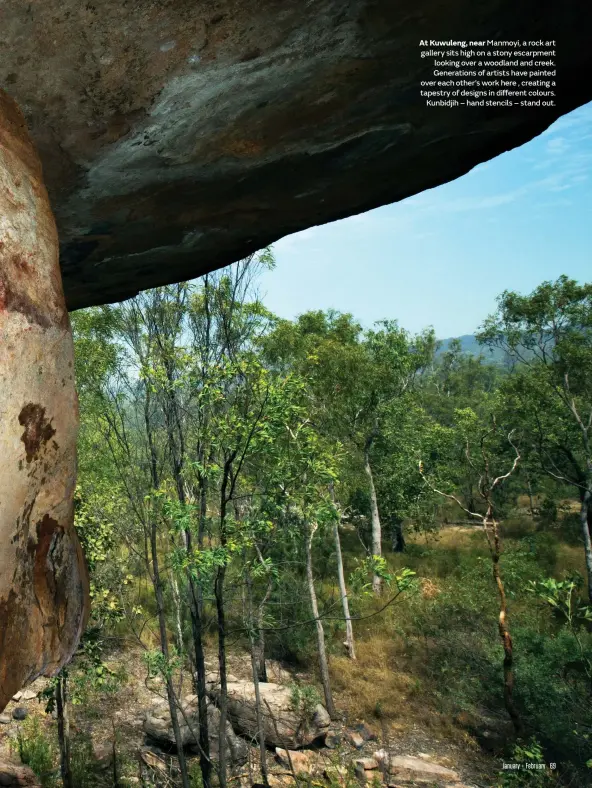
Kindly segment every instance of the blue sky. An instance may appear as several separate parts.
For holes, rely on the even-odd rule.
[[[592,103],[563,117],[533,141],[480,165],[461,178],[406,200],[331,224],[317,226],[283,238],[274,245],[277,267],[264,275],[259,286],[267,307],[282,317],[291,318],[308,310],[333,308],[352,313],[367,327],[380,318],[394,318],[412,333],[432,324],[440,338],[472,333],[495,307],[495,297],[506,288],[527,293],[543,280],[554,279],[563,273],[580,281],[592,281],[592,183],[588,177],[592,158]]]

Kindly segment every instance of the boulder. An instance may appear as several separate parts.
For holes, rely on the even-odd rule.
[[[312,775],[322,770],[321,761],[319,754],[310,750],[298,751],[290,751],[277,747],[275,751],[277,760],[280,765],[291,772],[293,768],[295,775]]]
[[[345,738],[348,743],[356,749],[361,749],[364,745],[365,741],[361,734],[357,732],[349,730],[345,732]]]
[[[4,710],[11,698],[42,674],[53,675],[72,657],[84,628],[89,608],[87,568],[73,523],[73,492],[75,484],[78,408],[74,377],[73,343],[58,268],[58,238],[39,163],[21,113],[0,88],[0,410],[0,544],[0,712]]]
[[[372,780],[374,776],[374,772],[378,769],[378,762],[373,758],[360,758],[355,760],[355,772],[356,776],[362,783],[366,783],[368,780]]]
[[[143,725],[144,730],[148,737],[157,743],[168,746],[175,745],[173,730],[167,701],[161,700],[156,703],[146,714]],[[198,701],[196,695],[188,695],[183,699],[179,712],[179,721],[183,745],[193,750],[198,750],[199,725],[198,720]],[[248,753],[248,747],[245,741],[236,735],[230,722],[226,723],[226,744],[230,759],[233,763],[242,763],[246,761]],[[215,761],[218,757],[219,749],[219,737],[220,711],[214,706],[208,703],[208,729],[210,745],[210,755]]]
[[[317,705],[312,715],[307,719],[304,713],[294,709],[292,701],[292,690],[288,687],[273,683],[260,683],[260,689],[265,740],[268,746],[292,749],[308,746],[327,733],[331,721],[329,715],[321,704]],[[228,682],[228,714],[236,731],[248,739],[255,740],[258,734],[254,684],[249,681]],[[215,702],[219,700],[219,686],[215,685],[210,691],[210,695]]]
[[[437,782],[451,784],[456,784],[460,782],[458,774],[453,770],[440,765],[418,757],[405,755],[397,756],[388,755],[383,749],[374,753],[373,758],[383,769],[389,780],[397,781],[406,781],[414,783],[431,785]]]
[[[166,762],[157,754],[149,748],[142,748],[140,752],[140,758],[143,764],[149,767],[150,770],[166,773],[167,769]]]
[[[0,788],[41,788],[41,785],[33,771],[27,766],[4,763],[0,763]]]
[[[331,749],[335,749],[340,746],[342,739],[342,734],[338,731],[332,730],[328,730],[325,736],[324,743],[325,747]]]
[[[293,788],[294,784],[294,780],[290,772],[285,774],[269,774],[268,781],[270,788]]]
[[[500,754],[513,736],[513,727],[510,721],[501,715],[493,715],[483,710],[475,710],[471,713],[461,713],[457,716],[455,721],[465,729],[478,743],[484,750],[493,754]]]
[[[362,737],[364,741],[378,741],[378,736],[375,731],[371,728],[364,722],[363,722],[355,726],[355,731]]]

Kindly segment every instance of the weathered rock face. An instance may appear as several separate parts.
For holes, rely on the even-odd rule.
[[[0,763],[0,785],[4,788],[41,788],[41,785],[33,771],[29,767],[15,764]]]
[[[0,711],[18,689],[41,674],[55,673],[74,651],[85,622],[88,594],[86,567],[73,526],[72,493],[75,480],[76,442],[78,418],[73,365],[73,347],[59,273],[56,229],[43,183],[39,162],[28,137],[21,113],[0,93],[0,556]]]
[[[273,683],[261,683],[259,687],[261,696],[264,733],[266,744],[271,747],[278,747],[292,749],[309,745],[327,733],[330,723],[330,717],[322,705],[318,704],[309,720],[303,712],[298,712],[293,708],[291,688]],[[236,731],[251,740],[256,741],[258,733],[254,684],[250,681],[228,681],[228,715]],[[217,701],[220,687],[210,684],[210,696]]]
[[[453,770],[442,766],[430,760],[408,755],[400,756],[389,755],[385,750],[375,752],[373,759],[379,766],[384,773],[389,784],[409,781],[414,785],[418,784],[437,785],[453,785],[460,782],[459,775]]]
[[[579,0],[562,4],[504,0],[437,2],[433,0],[260,0],[255,4],[232,0],[156,0],[139,4],[128,0],[23,2],[7,0],[2,4],[0,81],[23,109],[40,152],[60,233],[65,291],[69,308],[120,299],[152,285],[188,278],[233,261],[291,232],[392,202],[461,175],[475,165],[532,138],[563,113],[592,98],[590,81],[592,4]],[[459,38],[470,40],[556,39],[559,69],[557,108],[426,108],[419,96],[419,82],[429,76],[429,65],[419,57],[419,39]]]
[[[176,745],[167,701],[163,700],[156,703],[146,714],[143,727],[146,734],[155,742],[169,746]],[[179,716],[179,721],[183,745],[194,749],[198,747],[199,728],[198,713],[198,701],[196,695],[189,695],[183,699]],[[227,721],[226,728],[226,745],[231,761],[235,763],[242,763],[246,761],[248,753],[247,743],[235,734],[231,724]],[[218,760],[219,748],[219,737],[220,713],[216,707],[208,705],[208,732],[210,744],[210,755],[214,760]]]

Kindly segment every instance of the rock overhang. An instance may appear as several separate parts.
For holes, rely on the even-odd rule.
[[[445,2],[441,0],[351,0],[262,0],[255,5],[234,0],[211,2],[103,0],[81,4],[73,0],[27,4],[10,0],[3,5],[0,83],[20,103],[40,153],[61,239],[61,267],[69,309],[126,298],[147,287],[194,277],[242,257],[290,233],[393,202],[462,175],[477,164],[532,138],[563,114],[592,98],[586,77],[592,61],[588,38],[592,9],[588,3],[511,2],[504,0]],[[426,108],[419,94],[419,84],[431,67],[418,56],[420,38],[459,38],[472,39],[556,39],[559,72],[556,108]]]

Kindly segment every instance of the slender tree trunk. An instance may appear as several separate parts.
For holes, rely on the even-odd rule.
[[[214,587],[217,616],[218,642],[218,655],[220,683],[219,709],[220,713],[219,734],[219,788],[226,788],[227,783],[226,768],[227,755],[226,748],[226,729],[228,702],[227,691],[226,633],[224,591],[226,568],[224,564],[217,571]],[[231,478],[232,458],[227,458],[225,462],[220,494],[220,543],[222,548],[226,549],[227,542],[226,527],[226,517],[229,498],[227,494],[228,488]]]
[[[253,606],[252,583],[250,568],[248,566],[246,576],[246,581],[249,635],[250,643],[252,674],[255,694],[257,727],[258,733],[260,756],[260,764],[262,779],[265,786],[269,785],[266,754],[265,735],[261,702],[261,696],[259,682],[260,663],[257,658],[256,650],[255,624]]]
[[[264,616],[264,609],[266,599],[258,605],[257,622],[257,638],[254,645],[255,651],[255,656],[257,668],[258,681],[262,683],[268,683],[268,678],[266,668],[265,645]],[[268,585],[268,590],[271,591],[271,580]],[[270,595],[266,593],[266,598]]]
[[[475,511],[476,507],[474,495],[474,490],[472,481],[468,480],[467,483],[466,494],[467,508],[471,511]]]
[[[181,656],[184,650],[184,644],[182,628],[181,613],[181,601],[178,583],[173,569],[171,572],[171,587],[175,610],[176,646],[178,652]]]
[[[115,726],[113,719],[112,720],[112,730],[113,734],[112,745],[112,755],[113,763],[112,768],[113,788],[121,788],[118,765],[117,742],[117,738]]]
[[[158,557],[157,532],[156,522],[152,522],[149,526],[150,532],[150,556],[149,560],[152,565],[152,581],[154,589],[161,647],[161,651],[168,664],[170,658],[167,635],[163,590]],[[178,718],[177,709],[177,701],[172,679],[169,675],[166,681],[166,687],[169,710],[176,745],[183,788],[190,788],[188,772]],[[150,410],[150,387],[146,385],[146,396],[144,406],[144,418],[150,456],[150,469],[152,486],[155,491],[159,488],[159,477],[156,451],[153,438],[153,431]]]
[[[64,788],[73,788],[73,779],[71,769],[69,717],[66,675],[62,672],[58,677],[55,692],[56,706],[58,726],[58,737],[60,753],[60,769]]]
[[[531,518],[534,519],[534,503],[533,499],[532,486],[530,476],[527,475],[527,487],[529,499],[529,505]]]
[[[400,519],[396,519],[393,521],[392,542],[392,547],[394,552],[404,552],[405,550],[406,544],[403,531],[403,524]]]
[[[592,493],[589,485],[581,497],[580,522],[583,536],[588,585],[588,592],[590,603],[592,603],[592,544],[591,531],[592,509]]]
[[[198,739],[200,754],[200,769],[202,778],[203,788],[211,788],[212,782],[212,765],[210,755],[208,713],[208,701],[206,681],[205,655],[203,641],[203,598],[201,586],[188,569],[187,578],[190,594],[190,610],[194,656],[194,684],[198,700],[198,718],[199,728]],[[198,549],[202,549],[204,537],[207,512],[207,494],[205,478],[199,477],[199,494],[200,506],[198,528]],[[192,555],[192,536],[191,531],[185,531],[185,543],[188,555]]]
[[[152,523],[150,543],[153,577],[162,654],[168,664],[170,656],[168,645],[164,607],[164,602],[157,550],[157,532],[156,525]],[[189,778],[178,718],[177,701],[172,679],[169,675],[166,680],[166,687],[169,710],[176,745],[183,788],[190,788]]]
[[[203,642],[203,602],[201,588],[188,570],[188,581],[190,592],[190,609],[195,663],[194,680],[195,688],[198,699],[198,716],[199,728],[198,739],[200,754],[200,769],[202,777],[203,788],[211,788],[212,780],[212,766],[210,756],[208,716],[207,708],[208,704],[206,678],[205,658]],[[186,536],[187,549],[191,552],[191,534],[187,531]]]
[[[369,456],[372,439],[367,439],[364,452],[364,465],[365,471],[368,477],[370,497],[372,534],[372,550],[373,556],[381,557],[382,553],[381,526],[377,498]],[[374,574],[372,584],[374,593],[380,594],[382,589],[382,579],[376,574]]]
[[[316,525],[310,526],[309,533],[305,539],[306,561],[306,571],[308,587],[313,615],[316,624],[317,638],[317,643],[319,658],[319,664],[324,694],[326,709],[332,719],[336,718],[336,712],[333,701],[330,680],[326,650],[324,630],[322,621],[319,615],[318,605],[314,583],[314,578],[312,564],[312,542],[316,529]]]
[[[504,673],[504,702],[506,710],[512,721],[516,735],[520,735],[522,731],[522,724],[520,716],[513,699],[514,676],[513,669],[513,644],[508,624],[507,603],[504,584],[501,576],[499,564],[501,553],[501,545],[498,524],[489,511],[484,523],[486,531],[489,527],[492,537],[491,541],[493,573],[500,599],[500,608],[498,624],[499,634],[504,651],[503,669]]]
[[[477,514],[474,510],[468,510],[456,496],[442,492],[432,486],[433,491],[454,502],[470,516],[481,519],[491,556],[493,575],[499,595],[499,609],[498,630],[504,652],[503,670],[504,680],[504,705],[513,724],[516,735],[520,736],[523,729],[521,718],[513,697],[514,680],[513,665],[513,644],[508,623],[507,600],[499,564],[502,551],[501,538],[497,521],[494,516],[493,492],[515,472],[521,457],[519,451],[512,441],[512,432],[508,436],[508,441],[516,454],[512,467],[507,473],[494,478],[490,476],[489,458],[484,450],[484,439],[488,433],[481,439],[481,451],[484,467],[479,483],[479,493],[486,506],[486,511],[484,515]],[[467,443],[466,458],[472,464]],[[423,476],[422,464],[420,462],[420,472]],[[496,429],[494,421],[492,432]]]
[[[220,567],[217,572],[215,584],[215,595],[217,615],[218,639],[218,654],[220,682],[219,709],[220,713],[219,736],[219,782],[220,788],[226,788],[227,783],[226,774],[226,762],[227,758],[226,743],[227,701],[227,676],[225,611],[223,594],[224,596],[225,567]]]
[[[348,595],[345,580],[339,530],[339,524],[336,522],[334,526],[334,534],[337,564],[339,586],[346,631],[346,638],[345,645],[350,659],[356,660],[354,637],[352,623],[350,615]]]
[[[258,606],[257,615],[257,638],[255,646],[256,652],[258,678],[260,683],[268,683],[268,678],[266,668],[265,645],[265,621],[264,623],[265,607],[271,595],[273,584],[273,579],[268,571],[268,581],[265,593]],[[265,570],[266,566],[261,551],[256,541],[255,540],[254,544],[260,564]]]

